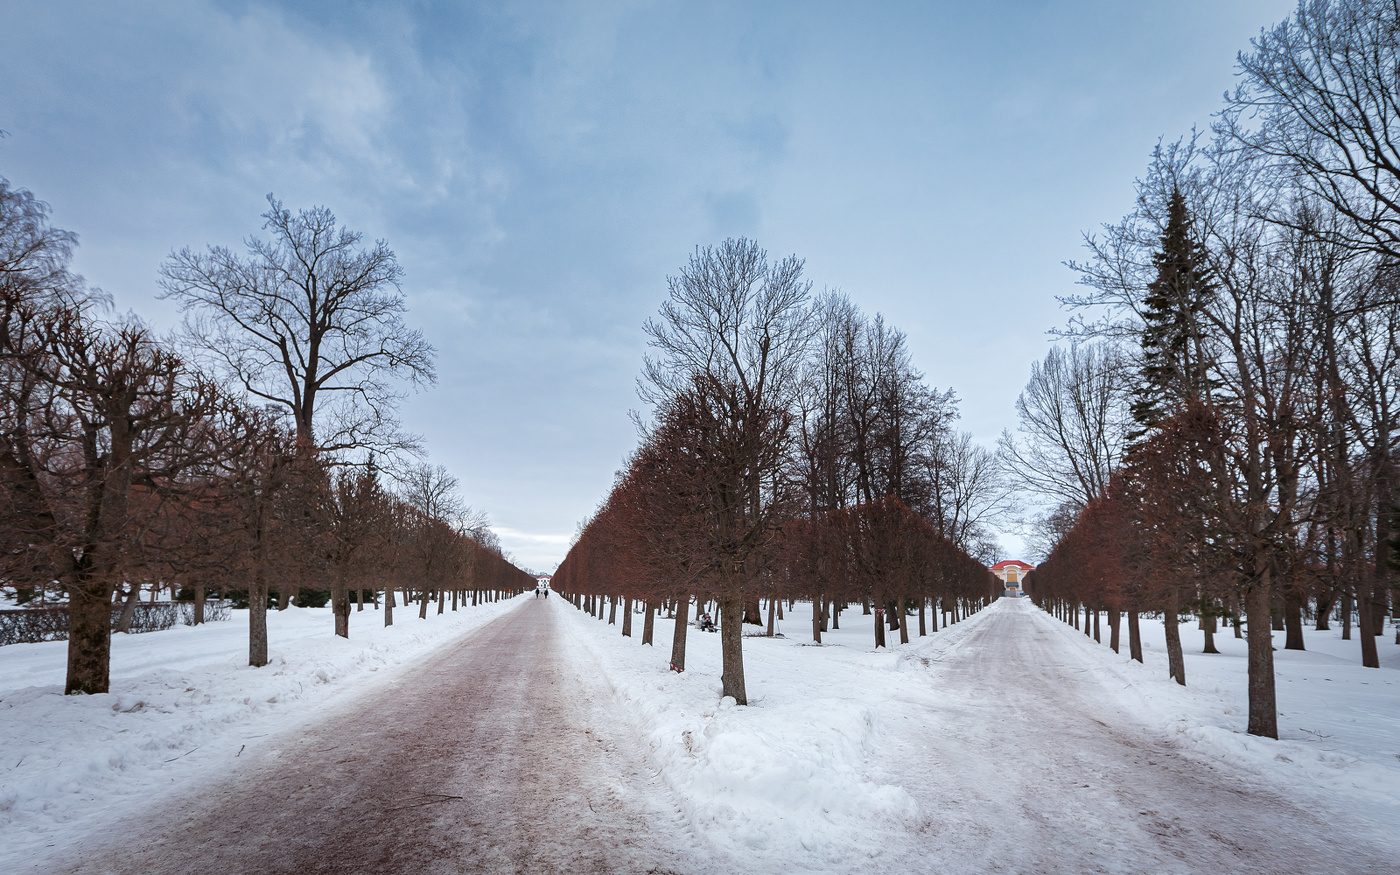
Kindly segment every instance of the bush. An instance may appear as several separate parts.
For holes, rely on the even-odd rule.
[[[324,607],[331,601],[331,594],[329,590],[303,589],[296,594],[295,602],[298,606],[310,608],[319,608]]]
[[[0,646],[18,643],[30,643],[68,639],[69,615],[67,605],[46,607],[0,611]],[[169,629],[177,625],[193,625],[193,603],[159,602],[154,603],[144,602],[136,605],[129,632],[133,634]],[[214,622],[228,619],[231,614],[231,606],[228,602],[212,601],[205,605],[205,622]],[[121,605],[114,605],[112,612],[112,623],[114,628],[121,614]]]

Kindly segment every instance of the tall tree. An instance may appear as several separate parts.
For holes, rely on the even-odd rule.
[[[697,250],[681,273],[668,279],[669,294],[657,318],[645,324],[654,354],[646,358],[641,396],[661,408],[679,401],[686,405],[685,418],[695,423],[713,476],[708,492],[710,549],[717,572],[722,633],[723,693],[747,704],[742,655],[741,623],[744,598],[754,590],[757,554],[771,537],[777,501],[772,487],[789,450],[793,400],[798,389],[801,361],[812,332],[806,304],[811,282],[802,280],[802,261],[794,256],[772,263],[754,241],[732,238],[719,245]]]
[[[404,324],[405,299],[400,284],[403,272],[384,240],[362,247],[362,234],[340,226],[329,209],[319,206],[293,214],[269,194],[269,210],[262,215],[271,238],[248,237],[243,256],[224,246],[209,246],[203,254],[186,247],[172,254],[160,268],[164,296],[175,298],[190,316],[186,326],[192,342],[222,375],[253,397],[286,409],[302,446],[326,451],[403,445],[407,439],[397,431],[393,408],[401,394],[394,382],[434,383],[433,350],[420,333]]]

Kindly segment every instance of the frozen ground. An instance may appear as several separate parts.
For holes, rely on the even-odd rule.
[[[719,700],[719,636],[690,631],[687,673],[667,671],[672,624],[657,620],[654,649],[629,639],[557,598],[498,604],[420,620],[408,612],[386,635],[372,611],[354,615],[350,641],[332,638],[324,610],[274,615],[272,671],[245,668],[242,621],[118,639],[113,695],[62,698],[62,644],[0,648],[0,730],[8,740],[0,783],[0,871],[113,870],[90,850],[126,842],[127,871],[242,871],[268,846],[285,853],[255,860],[266,871],[354,871],[359,847],[378,855],[366,871],[457,860],[456,871],[853,872],[886,865],[914,872],[1394,872],[1400,848],[1392,827],[1400,813],[1400,690],[1395,669],[1364,670],[1316,633],[1306,654],[1278,652],[1283,741],[1243,736],[1244,661],[1228,633],[1217,637],[1225,655],[1205,657],[1188,625],[1188,689],[1167,681],[1160,624],[1144,623],[1148,664],[1139,666],[1023,602],[1005,601],[947,630],[889,651],[872,652],[871,618],[849,610],[822,647],[809,644],[810,607],[800,604],[779,627],[789,638],[745,640],[750,708]],[[472,836],[472,865],[462,864],[462,835]],[[324,824],[312,814],[328,800],[334,816]],[[217,853],[190,855],[190,836]],[[1381,653],[1391,666],[1399,648],[1387,643]],[[323,853],[308,835],[331,840]]]

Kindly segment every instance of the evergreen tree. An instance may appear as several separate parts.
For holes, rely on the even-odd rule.
[[[1138,441],[1165,419],[1191,401],[1207,401],[1214,384],[1207,373],[1202,316],[1215,294],[1204,248],[1191,237],[1191,216],[1179,188],[1173,190],[1169,204],[1167,223],[1161,238],[1161,248],[1152,258],[1158,277],[1150,284],[1144,302],[1142,342],[1143,355],[1142,382],[1134,393],[1131,414],[1138,427],[1129,439]]]

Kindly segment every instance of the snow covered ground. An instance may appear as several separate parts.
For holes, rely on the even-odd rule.
[[[596,658],[694,830],[725,856],[763,871],[843,872],[876,863],[922,862],[934,871],[1200,871],[1389,871],[1400,845],[1391,835],[1400,809],[1400,677],[1391,668],[1367,671],[1322,653],[1280,656],[1279,683],[1286,739],[1276,742],[1244,736],[1244,660],[1222,639],[1226,656],[1189,658],[1187,690],[1167,680],[1161,626],[1144,623],[1148,663],[1139,666],[1021,601],[1010,600],[908,646],[873,652],[871,618],[850,610],[820,648],[809,643],[810,606],[800,604],[788,614],[785,639],[746,638],[745,661],[750,708],[721,702],[719,636],[690,631],[686,673],[667,672],[672,622],[657,621],[654,653],[602,623],[568,607],[573,644]],[[996,622],[1027,638],[1026,649],[1010,646],[988,627]]]
[[[1247,721],[1246,642],[1227,629],[1214,635],[1219,654],[1202,654],[1203,636],[1194,620],[1181,625],[1187,689],[1168,682],[1165,631],[1161,619],[1142,619],[1144,665],[1140,666],[1122,657],[1110,661],[1128,700],[1133,702],[1146,720],[1188,739],[1192,745],[1251,771],[1333,796],[1378,825],[1400,823],[1400,647],[1395,644],[1395,630],[1389,623],[1377,641],[1381,669],[1362,668],[1359,633],[1353,625],[1351,641],[1343,641],[1340,628],[1322,632],[1304,628],[1305,651],[1284,650],[1285,632],[1273,632],[1280,741],[1265,741],[1242,734]],[[1121,650],[1127,654],[1126,621],[1122,630]],[[1102,624],[1101,633],[1106,650],[1109,630]]]
[[[334,636],[330,610],[296,608],[268,614],[271,664],[259,670],[247,666],[247,611],[235,611],[231,620],[138,635],[114,635],[109,695],[62,696],[66,667],[66,641],[0,647],[0,735],[4,759],[0,764],[0,871],[16,871],[18,864],[55,843],[66,843],[107,821],[113,811],[129,812],[212,776],[251,739],[296,727],[377,684],[388,685],[439,647],[517,606],[519,598],[437,614],[435,603],[422,621],[415,607],[396,610],[394,627],[384,628],[382,614],[371,609],[351,614],[349,640]]]
[[[1277,652],[1282,741],[1245,736],[1244,649],[1228,632],[1216,636],[1221,656],[1203,656],[1194,626],[1183,626],[1189,688],[1167,680],[1161,623],[1143,621],[1147,664],[1136,664],[1022,601],[1007,601],[912,644],[874,652],[871,618],[849,609],[821,647],[810,644],[810,606],[800,603],[778,627],[789,637],[745,639],[749,708],[720,700],[719,636],[690,630],[686,673],[668,671],[672,622],[657,620],[654,649],[640,645],[641,615],[632,638],[554,598],[563,654],[610,730],[633,735],[656,782],[654,808],[679,811],[678,829],[709,850],[694,871],[849,872],[882,865],[937,872],[1349,872],[1394,871],[1400,848],[1392,827],[1400,813],[1400,654],[1387,628],[1380,670],[1360,669],[1358,642],[1309,631],[1307,653]],[[387,631],[375,611],[353,614],[349,641],[333,637],[328,611],[299,609],[270,615],[273,664],[259,671],[246,667],[246,611],[227,622],[115,639],[111,695],[63,697],[64,643],[0,647],[0,872],[97,833],[117,810],[129,817],[227,774],[227,763],[271,733],[295,732],[360,696],[394,696],[394,683],[436,650],[520,604],[517,600],[419,619],[406,609]]]

